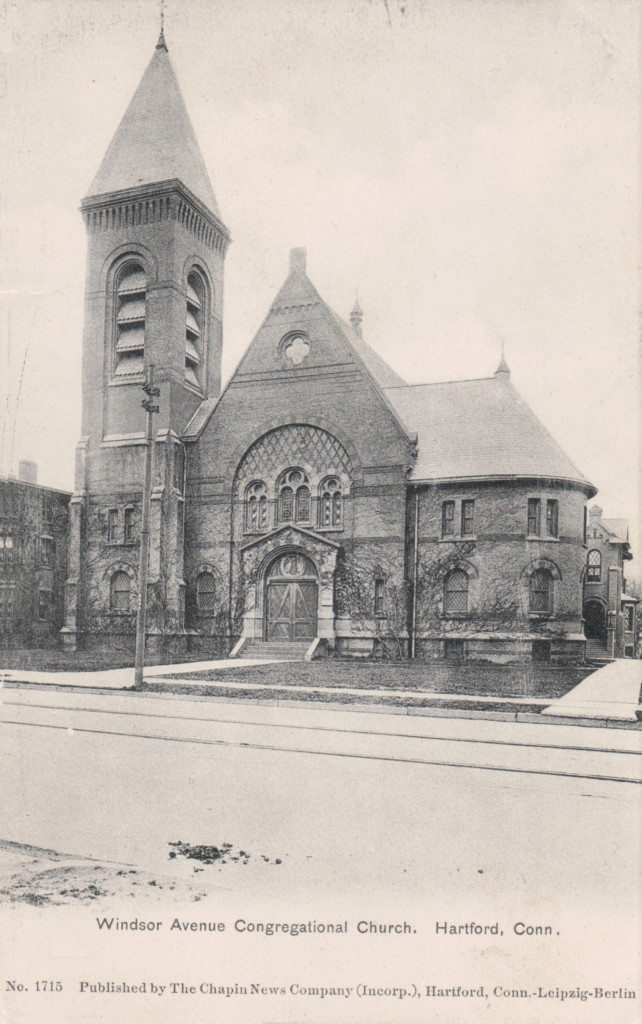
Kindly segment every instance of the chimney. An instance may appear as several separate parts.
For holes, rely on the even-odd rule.
[[[291,273],[296,271],[305,274],[306,272],[306,256],[307,252],[305,248],[294,248],[290,250],[290,271]]]
[[[37,483],[37,475],[38,469],[36,461],[26,460],[19,460],[18,477],[19,481],[35,484]]]
[[[591,507],[589,511],[589,516],[591,520],[595,520],[600,519],[603,513],[603,509],[596,504]]]

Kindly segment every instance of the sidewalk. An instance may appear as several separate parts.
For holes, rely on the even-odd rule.
[[[4,682],[13,683],[18,682],[111,689],[126,689],[134,686],[134,667],[127,667],[118,669],[95,671],[71,672],[65,670],[55,671],[35,671],[15,669],[0,669],[0,685]],[[152,675],[156,677],[166,675],[233,668],[272,663],[276,660],[224,659],[220,660],[153,666],[144,666],[144,677],[147,682]]]

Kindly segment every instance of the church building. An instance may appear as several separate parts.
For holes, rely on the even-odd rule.
[[[586,503],[596,492],[519,396],[504,358],[488,378],[421,385],[406,384],[369,345],[358,303],[345,320],[333,311],[308,277],[305,249],[293,249],[284,282],[226,388],[221,392],[222,318],[225,256],[230,242],[162,36],[81,207],[88,238],[83,374],[83,418],[70,511],[70,549],[63,636],[67,646],[133,645],[145,442],[141,384],[152,364],[159,389],[151,502],[148,653],[201,653],[205,656],[262,653],[397,655],[421,658],[580,661],[584,659],[583,582],[586,559]]]

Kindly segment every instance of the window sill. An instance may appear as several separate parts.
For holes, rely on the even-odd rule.
[[[536,541],[542,543],[559,543],[560,541],[559,537],[534,535],[527,534],[525,537],[526,541]]]
[[[316,532],[323,533],[335,533],[342,532],[344,528],[343,525],[337,525],[335,526],[318,526],[314,528]]]
[[[469,612],[446,612],[441,614],[440,618],[443,620],[464,620],[469,618]]]
[[[549,612],[535,612],[531,611],[529,614],[529,619],[535,621],[550,620],[554,618],[553,613]]]
[[[450,535],[439,537],[439,543],[450,543],[473,542],[477,540],[476,534],[454,534]]]

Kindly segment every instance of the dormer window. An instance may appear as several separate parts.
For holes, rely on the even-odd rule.
[[[201,365],[203,356],[204,335],[205,287],[199,274],[193,272],[188,276],[187,285],[186,318],[185,353],[185,377],[186,381],[196,387],[201,387],[202,373]]]
[[[142,266],[137,263],[127,263],[118,276],[116,293],[116,331],[115,376],[124,377],[144,373],[144,364],[146,300],[146,278]]]

